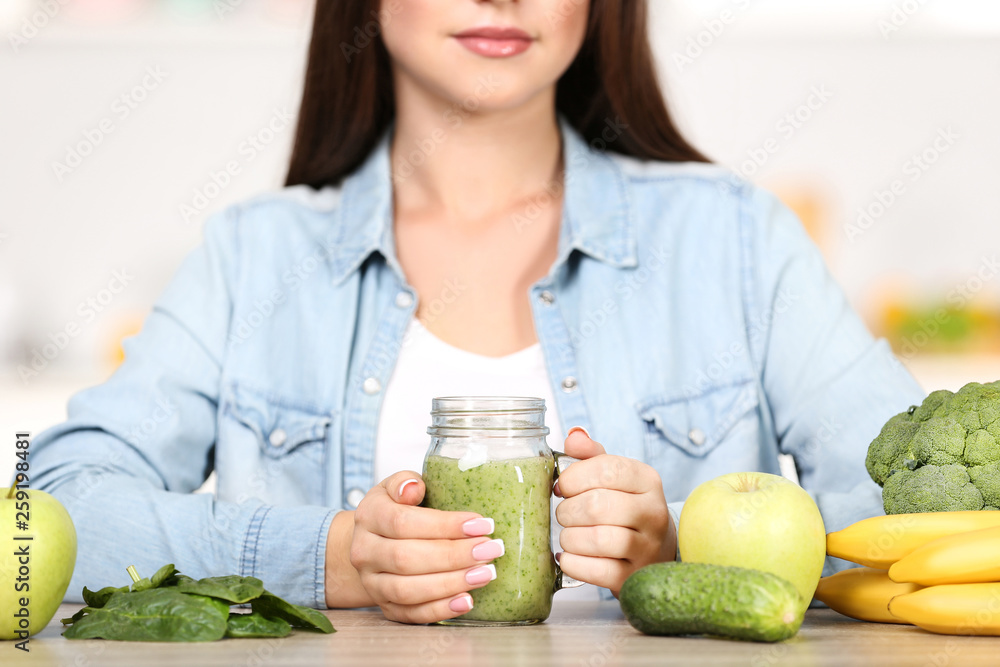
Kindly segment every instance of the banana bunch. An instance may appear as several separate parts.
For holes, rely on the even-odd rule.
[[[842,530],[827,535],[827,554],[867,566],[846,570],[820,580],[815,597],[842,614],[865,621],[913,624],[929,631],[946,634],[979,635],[1000,635],[1000,511],[961,511],[887,515],[862,520]]]

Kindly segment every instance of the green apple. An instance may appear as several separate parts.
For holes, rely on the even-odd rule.
[[[43,629],[55,614],[63,599],[73,573],[76,560],[77,540],[75,528],[67,511],[53,496],[41,491],[16,486],[0,491],[0,578],[0,640],[11,639],[23,640]]]
[[[803,612],[810,602],[822,573],[826,554],[826,538],[824,524],[816,503],[800,486],[780,476],[757,472],[743,472],[723,475],[699,485],[689,496],[683,506],[678,529],[680,556],[683,561],[745,567],[773,573],[791,582],[800,592]]]

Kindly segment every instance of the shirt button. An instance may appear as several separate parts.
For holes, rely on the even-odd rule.
[[[347,495],[347,503],[351,509],[356,509],[357,507],[364,498],[366,494],[361,488],[352,488]]]
[[[362,390],[369,395],[373,395],[378,393],[381,390],[382,386],[379,380],[374,377],[370,377],[363,381]]]
[[[275,447],[280,447],[287,441],[287,436],[286,431],[280,428],[275,428],[270,434],[268,440],[271,445]]]
[[[696,446],[700,446],[704,444],[706,440],[706,435],[702,429],[698,428],[694,428],[689,431],[688,436],[689,440]]]
[[[411,294],[405,291],[401,291],[396,295],[395,302],[396,306],[400,308],[409,308],[413,303],[413,298]]]
[[[562,390],[567,393],[573,392],[577,387],[577,379],[571,376],[567,376],[569,377],[564,378],[561,384]]]
[[[554,294],[550,291],[547,290],[540,293],[539,298],[541,302],[545,305],[549,306],[553,304],[555,300]]]

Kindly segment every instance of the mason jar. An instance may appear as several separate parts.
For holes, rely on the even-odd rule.
[[[484,587],[470,591],[475,606],[467,613],[443,624],[474,625],[527,625],[544,621],[550,614],[553,594],[558,590],[583,584],[563,575],[552,553],[550,527],[552,489],[559,472],[575,459],[551,450],[545,441],[549,431],[544,422],[545,404],[543,399],[520,397],[445,397],[432,400],[430,443],[422,468],[426,491],[423,505],[434,509],[475,512],[496,522],[492,537],[504,540],[505,554],[494,561],[498,577]]]

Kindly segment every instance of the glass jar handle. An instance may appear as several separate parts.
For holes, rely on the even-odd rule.
[[[587,583],[575,579],[564,573],[557,560],[555,564],[556,575],[554,586],[554,592],[559,590],[579,587]],[[554,481],[573,463],[580,460],[557,451],[553,451],[555,462]]]

